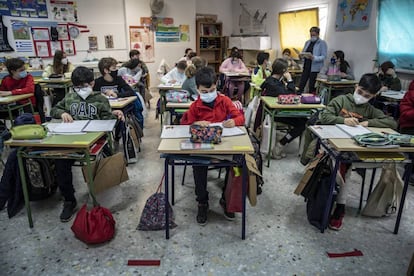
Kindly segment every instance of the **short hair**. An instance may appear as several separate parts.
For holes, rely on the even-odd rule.
[[[272,65],[272,74],[283,75],[281,74],[285,73],[288,67],[288,63],[285,59],[279,58],[275,60]]]
[[[358,85],[371,94],[376,94],[381,88],[381,82],[377,75],[373,73],[367,73],[362,76],[358,84]]]
[[[269,53],[263,52],[259,52],[257,55],[257,61],[258,65],[259,65],[263,64],[265,60],[269,60]]]
[[[197,53],[192,51],[191,52],[187,54],[187,58],[190,59],[191,59],[196,56],[197,56]]]
[[[380,66],[381,69],[384,74],[385,74],[386,71],[390,68],[394,69],[395,65],[394,66],[393,62],[389,61],[384,61],[386,62],[383,62]]]
[[[185,55],[186,55],[190,52],[192,52],[192,48],[186,48],[185,51]]]
[[[179,61],[176,66],[177,68],[178,69],[185,70],[187,66],[187,62],[185,61]]]
[[[290,55],[291,55],[291,50],[289,48],[285,48],[282,53],[283,56],[285,53],[286,53]]]
[[[196,56],[191,59],[192,63],[191,65],[187,66],[187,68],[185,70],[185,74],[187,78],[191,78],[191,77],[195,76],[196,72],[200,69],[206,66],[206,60],[203,58]]]
[[[117,61],[113,58],[112,57],[108,57],[106,58],[101,58],[101,59],[98,64],[98,67],[101,74],[103,75],[105,74],[104,69],[108,69],[108,71],[110,67],[114,65],[117,65]]]
[[[15,71],[25,65],[24,61],[18,58],[10,58],[12,59],[7,59],[5,63],[7,69],[10,75],[13,73],[10,71]]]
[[[140,52],[138,50],[134,49],[129,52],[129,57],[131,58],[136,55],[140,55]]]
[[[80,86],[86,83],[91,83],[94,79],[94,75],[91,69],[88,68],[83,66],[77,66],[72,73],[71,78],[71,79],[73,86]]]
[[[320,28],[316,26],[314,26],[310,28],[310,32],[316,32],[318,35],[320,32]]]
[[[217,80],[216,75],[213,69],[209,67],[204,67],[202,68],[196,72],[195,79],[197,87],[197,88],[201,85],[207,88],[208,88],[215,84]]]
[[[129,69],[135,69],[138,65],[142,63],[140,60],[136,59],[132,59],[128,61],[124,64],[123,63],[123,67],[125,67]]]

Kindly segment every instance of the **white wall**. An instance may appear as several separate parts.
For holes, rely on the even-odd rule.
[[[349,60],[354,71],[355,77],[358,79],[363,73],[372,72],[373,62],[376,52],[376,27],[377,5],[377,0],[373,0],[373,8],[368,30],[357,31],[335,32],[335,24],[337,5],[338,1],[318,0],[295,0],[285,1],[261,0],[254,3],[254,8],[260,9],[268,12],[266,22],[267,24],[266,29],[272,40],[272,47],[280,52],[280,44],[278,28],[278,13],[280,12],[311,7],[317,7],[321,5],[328,5],[328,11],[327,25],[325,39],[328,45],[328,55],[337,50],[344,50],[347,61]],[[238,25],[238,19],[240,12],[240,3],[246,3],[252,7],[251,1],[241,0],[233,0],[233,32],[237,33]]]
[[[233,12],[233,0],[196,0],[196,13],[203,14],[214,14],[218,15],[218,21],[221,21],[223,24],[223,36],[230,36],[233,32],[233,16],[235,15]]]

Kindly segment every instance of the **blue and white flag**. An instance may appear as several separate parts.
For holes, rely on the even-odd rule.
[[[15,41],[16,49],[17,52],[33,52],[33,45],[32,41],[22,40],[17,40],[19,41]]]

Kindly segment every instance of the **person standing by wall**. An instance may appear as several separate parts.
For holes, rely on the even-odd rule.
[[[300,55],[304,60],[303,70],[299,86],[299,92],[303,93],[307,82],[309,81],[308,88],[309,86],[309,93],[314,93],[316,89],[315,88],[316,78],[321,69],[324,65],[324,61],[327,56],[327,45],[325,41],[319,38],[320,28],[315,26],[310,29],[310,34],[311,36],[310,40],[306,41],[304,46],[303,51]]]

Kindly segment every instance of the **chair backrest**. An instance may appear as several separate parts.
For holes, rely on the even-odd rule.
[[[44,97],[45,93],[44,92],[39,84],[35,84],[35,90],[34,94],[36,101],[35,111],[37,111],[38,112],[42,123],[43,123],[47,120],[45,120],[44,105]]]

